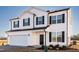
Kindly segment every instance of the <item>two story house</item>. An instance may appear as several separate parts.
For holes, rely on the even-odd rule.
[[[29,7],[28,10],[24,11],[20,16],[12,19],[10,19],[11,30],[10,30],[6,32],[8,37],[8,43],[9,45],[20,46],[34,46],[39,45],[37,46],[41,45],[45,45],[46,44],[47,46],[51,44],[51,45],[55,45],[59,44],[61,46],[63,45],[68,46],[70,43],[70,39],[72,28],[72,24],[71,13],[71,9],[69,8],[67,8],[59,10],[52,11],[50,12],[51,11],[46,11],[36,7]]]

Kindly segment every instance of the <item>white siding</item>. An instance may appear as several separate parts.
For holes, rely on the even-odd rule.
[[[19,29],[26,29],[33,28],[33,15],[28,13],[25,14],[20,17],[20,19],[13,20],[12,21],[12,30]],[[25,18],[30,18],[30,26],[23,26],[23,19],[27,19]],[[14,21],[18,21],[19,20],[19,28],[15,28],[13,27],[13,23]]]
[[[37,15],[36,16],[34,20],[34,26],[37,27],[42,27],[47,26],[47,17],[48,13],[47,12],[35,9],[33,9],[29,11],[33,13]],[[36,25],[36,17],[41,17],[39,16],[44,16],[44,21],[45,23],[41,25]]]
[[[22,46],[31,46],[40,45],[40,34],[46,35],[45,34],[43,30],[42,31],[40,30],[38,31],[22,31],[14,32],[10,32],[6,33],[8,34],[8,43],[9,45]],[[45,36],[43,37],[45,38]],[[45,40],[46,39],[44,39],[44,40]]]
[[[49,14],[49,16],[54,16],[54,15],[61,15],[61,14],[65,14],[65,23],[58,23],[58,24],[53,24],[51,25],[46,29],[47,32],[61,32],[61,31],[65,31],[65,42],[64,43],[63,42],[50,42],[48,43],[48,46],[49,44],[53,44],[53,45],[59,44],[61,47],[62,45],[66,45],[67,46],[68,45],[68,41],[69,39],[67,38],[68,37],[68,35],[69,34],[67,28],[69,27],[67,26],[68,24],[67,21],[70,21],[67,19],[67,11],[57,12],[56,13],[51,13],[51,14]],[[67,33],[68,33],[68,34]],[[48,36],[49,36],[49,35]],[[69,38],[70,38],[70,37]]]
[[[20,29],[24,29],[33,28],[33,21],[34,19],[34,27],[43,27],[47,26],[49,22],[47,21],[49,21],[48,16],[52,16],[56,15],[65,14],[65,23],[53,24],[50,25],[46,30],[46,44],[48,45],[53,44],[54,45],[59,44],[60,46],[65,45],[67,46],[70,42],[71,28],[72,28],[71,19],[71,12],[69,9],[68,14],[67,16],[67,11],[64,11],[52,13],[48,15],[48,13],[44,11],[38,9],[34,9],[34,8],[30,10],[28,10],[32,13],[27,12],[20,16],[20,19],[15,20],[12,20],[12,30]],[[40,30],[31,31],[33,30],[29,31],[22,31],[14,32],[10,32],[6,33],[8,34],[8,43],[11,45],[19,45],[17,44],[21,45],[20,44],[23,46],[28,46],[31,45],[29,46],[36,45],[40,45],[39,42],[40,41],[39,36],[40,34],[44,34],[45,35],[45,32],[44,31],[40,32],[42,31]],[[62,32],[60,31],[65,31],[65,42],[63,43],[64,42],[57,43],[59,42],[49,42],[49,32]],[[44,16],[45,18],[44,19],[44,23],[45,21],[44,25],[36,25],[36,17],[41,17],[39,16]],[[25,19],[26,18],[30,18],[30,26],[24,26],[23,28],[23,19]],[[16,21],[19,20],[20,24],[19,22],[20,25],[19,26],[19,28],[13,28],[13,21]],[[35,18],[33,19],[33,14],[36,14]],[[44,37],[44,44],[45,42],[45,36]],[[28,38],[27,39],[27,40],[24,39]],[[28,36],[29,35],[31,36]]]
[[[20,22],[20,28],[22,29],[26,29],[33,28],[33,14],[27,13],[24,14],[24,15],[20,17],[21,21],[20,19],[21,24]],[[23,26],[23,19],[27,19],[25,18],[30,18],[30,26]]]
[[[71,15],[71,10],[72,9],[68,10],[68,43],[69,45],[71,41],[72,31],[72,15],[71,17],[72,13]]]
[[[36,9],[32,8],[34,9],[28,10],[31,12],[28,12],[28,11],[23,14],[20,16],[18,17],[21,19],[18,19],[12,20],[12,30],[21,29],[26,29],[33,28],[33,19],[34,21],[34,27],[44,27],[48,25],[48,21],[47,20],[48,16],[47,15],[48,13],[47,12]],[[39,16],[44,16],[44,24],[38,25],[36,25],[36,17],[41,17]],[[30,18],[30,26],[23,26],[23,19],[27,19],[25,18]],[[19,28],[13,28],[13,22],[16,21],[19,20],[20,24],[19,22]],[[34,15],[32,14],[36,14],[37,15],[33,18]]]

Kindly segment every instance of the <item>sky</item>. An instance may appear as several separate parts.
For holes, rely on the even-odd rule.
[[[19,16],[23,11],[27,10],[29,6],[0,6],[0,37],[6,37],[6,36],[5,32],[11,29],[9,21],[9,19]],[[75,35],[79,33],[79,6],[39,6],[39,8],[46,10],[52,10],[50,11],[57,10],[65,8],[71,8],[72,12],[72,22],[73,20],[72,25],[72,35]]]

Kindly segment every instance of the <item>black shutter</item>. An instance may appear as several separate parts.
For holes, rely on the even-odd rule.
[[[65,36],[65,32],[63,30],[62,32],[62,42],[64,42]]]
[[[49,22],[51,25],[51,16],[48,18],[50,19]]]
[[[30,25],[30,18],[28,18],[28,25]]]
[[[23,26],[25,26],[25,19],[23,19]]]
[[[17,26],[18,28],[19,26],[19,20]]]
[[[42,24],[44,24],[44,16],[42,16]]]
[[[65,21],[65,14],[62,14],[62,23],[66,22]]]
[[[51,42],[51,32],[49,32],[49,42]]]
[[[36,25],[38,25],[38,17],[36,17]]]
[[[15,28],[15,20],[13,23],[13,27]]]

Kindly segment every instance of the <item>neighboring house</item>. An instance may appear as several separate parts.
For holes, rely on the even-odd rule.
[[[60,44],[58,45],[62,46],[63,45],[68,46],[70,43],[70,39],[72,24],[71,13],[71,9],[69,8],[64,9],[60,10],[56,10],[51,12],[47,11],[45,11],[36,7],[29,7],[29,8],[28,10],[23,12],[20,16],[12,19],[10,19],[11,30],[7,31],[8,39],[8,43],[9,45],[20,46],[33,46],[40,45],[44,45],[46,44],[47,46],[51,44],[54,45]]]
[[[8,41],[7,38],[0,38],[0,46],[2,46],[7,45]]]

